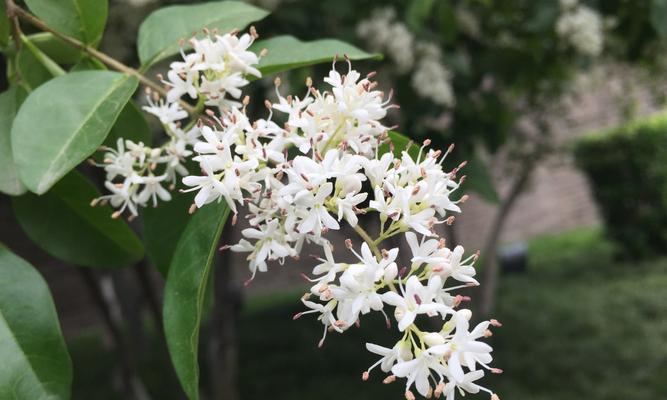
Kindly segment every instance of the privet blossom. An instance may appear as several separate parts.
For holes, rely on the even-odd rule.
[[[171,88],[166,99],[153,99],[147,110],[160,118],[172,140],[190,146],[201,173],[190,175],[174,166],[173,172],[163,172],[166,180],[180,173],[187,192],[195,192],[193,209],[224,200],[235,214],[245,206],[250,227],[243,230],[239,243],[223,247],[246,254],[251,276],[266,271],[270,262],[299,257],[305,242],[319,246],[322,252],[307,279],[313,284],[301,300],[305,309],[294,317],[313,315],[324,327],[320,347],[329,332],[344,333],[372,311],[383,314],[388,327],[397,330],[397,342],[382,345],[367,343],[365,347],[379,359],[361,375],[367,381],[373,371],[382,370],[385,384],[403,378],[405,398],[441,396],[451,400],[458,394],[486,392],[495,400],[499,397],[478,383],[487,371],[498,373],[502,371],[490,366],[492,348],[483,342],[500,323],[490,320],[471,326],[472,313],[461,305],[469,299],[454,292],[459,289],[477,285],[474,264],[478,254],[466,255],[462,246],[451,249],[435,232],[436,225],[452,223],[466,197],[455,194],[464,178],[459,176],[461,165],[447,172],[442,165],[454,146],[444,152],[430,149],[428,140],[419,149],[409,146],[396,156],[389,141],[389,128],[381,123],[392,103],[376,86],[372,74],[362,76],[348,63],[343,75],[334,66],[324,81],[327,90],[318,90],[309,78],[302,96],[280,93],[280,79],[276,79],[276,101],[266,103],[268,117],[252,120],[246,114],[247,99],[238,104],[227,98],[239,99],[246,74],[260,75],[255,67],[259,57],[246,51],[254,36],[225,35],[193,41],[194,53],[183,54],[183,62],[173,63],[166,82]],[[114,206],[136,213],[136,206],[148,201],[152,192],[165,201],[158,183],[146,181],[158,163],[158,150],[148,150],[129,141],[108,152],[104,166],[108,174],[111,195],[106,196]],[[184,95],[218,108],[218,112],[208,111],[206,118],[184,130],[177,122],[186,117],[176,101]],[[334,244],[326,237],[331,230],[339,230],[346,223],[358,234],[359,241],[345,240],[345,246],[352,262],[341,262],[334,255]],[[409,265],[399,265],[399,248],[385,248],[386,239],[398,236],[409,247]],[[358,223],[361,213],[374,220],[379,233],[374,238]],[[116,179],[124,181],[119,185],[111,183]]]
[[[138,207],[157,206],[158,200],[170,201],[171,195],[165,186],[172,191],[180,177],[188,174],[185,163],[193,154],[193,149],[202,133],[200,125],[193,121],[184,126],[183,121],[190,117],[180,104],[181,98],[185,96],[197,101],[198,107],[213,106],[222,111],[237,108],[241,105],[238,101],[242,93],[241,88],[250,82],[245,78],[249,75],[260,77],[260,73],[255,67],[260,57],[248,49],[257,35],[252,28],[249,34],[238,35],[234,32],[222,35],[210,33],[202,39],[191,38],[190,43],[195,52],[187,54],[181,51],[182,61],[172,62],[166,80],[159,76],[168,89],[166,98],[162,98],[155,92],[147,91],[147,105],[142,108],[160,121],[169,139],[162,146],[154,148],[128,140],[118,139],[116,148],[101,147],[105,153],[101,165],[92,160],[93,164],[104,168],[106,172],[106,187],[110,193],[92,201],[93,205],[108,202],[117,210],[113,215],[114,219],[127,210],[132,218],[138,216]]]

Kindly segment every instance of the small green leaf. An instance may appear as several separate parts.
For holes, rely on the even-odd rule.
[[[143,248],[141,242],[123,220],[110,218],[113,211],[109,206],[90,207],[91,200],[100,196],[93,185],[77,172],[74,171],[66,176],[47,193],[41,196],[28,193],[24,196],[13,198],[13,208],[20,225],[32,241],[54,257],[75,265],[94,267],[121,267],[135,263],[143,257]]]
[[[407,151],[410,156],[415,159],[418,157],[419,147],[415,145],[409,137],[398,132],[394,131],[388,131],[390,141],[393,146],[393,152],[396,157],[400,157],[403,151]],[[390,150],[390,145],[387,143],[380,145],[379,153],[384,154]],[[411,147],[408,149],[408,145]]]
[[[199,377],[198,354],[199,332],[205,300],[208,281],[221,232],[229,214],[229,208],[222,202],[208,205],[197,211],[189,222],[178,243],[170,268],[165,288],[164,311],[164,325],[167,342],[172,361],[182,386],[190,399],[195,400],[199,399],[198,386]]]
[[[258,68],[263,74],[270,74],[291,69],[332,61],[337,55],[340,59],[346,55],[352,60],[357,60],[373,58],[378,59],[382,57],[378,54],[370,54],[361,50],[350,44],[334,39],[324,39],[307,42],[301,41],[292,36],[280,36],[256,42],[251,47],[252,51],[259,52],[263,49],[268,49],[268,54],[260,60]]]
[[[234,29],[243,30],[248,24],[262,19],[268,15],[267,11],[261,9],[242,2],[230,1],[222,1],[191,5],[181,5],[165,7],[158,10],[149,15],[140,27],[138,37],[138,49],[139,59],[144,69],[158,61],[178,53],[180,48],[179,41],[190,38],[194,32],[199,32],[204,28],[217,29],[221,32],[228,32]]]
[[[663,39],[667,38],[667,0],[652,0],[650,7],[650,20],[653,27],[660,37]]]
[[[108,0],[24,0],[28,7],[35,15],[41,19],[50,27],[61,33],[78,39],[87,44],[93,45],[98,43],[102,36],[104,30],[108,12]]]
[[[18,171],[13,159],[11,144],[11,127],[18,108],[18,96],[17,91],[23,89],[11,88],[0,95],[0,134],[0,192],[11,195],[21,195],[27,190],[18,177]]]
[[[42,32],[29,35],[27,37],[31,42],[51,59],[60,64],[73,64],[82,58],[82,52],[48,32]]]
[[[154,208],[149,207],[142,209],[143,235],[146,248],[147,256],[165,278],[168,274],[169,268],[175,251],[180,238],[188,223],[193,218],[189,215],[188,210],[193,201],[191,193],[183,193],[173,192],[171,201],[162,203],[158,207]]]
[[[72,380],[72,364],[60,328],[57,313],[47,284],[36,270],[28,263],[0,244],[0,322],[0,355],[2,359],[0,366],[0,399],[26,400],[41,399],[64,400],[69,399]]]
[[[67,74],[49,81],[30,94],[20,109],[12,127],[12,142],[13,152],[21,180],[32,191],[38,194],[44,193],[63,176],[78,164],[92,154],[103,142],[123,108],[138,85],[137,78],[113,72],[103,71],[85,71]]]

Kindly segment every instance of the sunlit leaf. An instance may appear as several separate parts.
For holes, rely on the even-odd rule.
[[[102,71],[85,71],[72,73],[56,78],[46,83],[30,94],[21,107],[12,127],[12,145],[14,158],[19,170],[19,175],[24,184],[33,192],[40,194],[45,192],[64,175],[94,152],[104,140],[114,124],[118,116],[139,83],[136,78],[114,72]]]
[[[180,46],[179,41],[192,37],[193,32],[200,32],[204,27],[212,30],[216,29],[222,32],[228,32],[234,29],[243,30],[248,24],[262,19],[269,14],[266,11],[245,3],[233,1],[222,1],[191,5],[180,5],[165,7],[158,10],[149,15],[140,27],[138,37],[138,53],[141,64],[145,67],[165,58],[178,53]]]

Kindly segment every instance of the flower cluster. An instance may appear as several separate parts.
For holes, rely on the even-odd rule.
[[[603,49],[604,41],[604,23],[602,17],[594,10],[584,5],[579,4],[578,0],[561,0],[560,4],[562,11],[556,23],[556,31],[559,36],[568,42],[575,50],[584,55],[593,57],[599,55]]]
[[[305,242],[322,249],[322,255],[307,278],[313,285],[301,299],[306,310],[296,315],[316,314],[323,326],[322,346],[328,332],[343,332],[359,323],[361,317],[372,312],[383,313],[388,327],[397,327],[399,339],[389,347],[368,343],[367,350],[382,357],[361,376],[366,381],[377,365],[387,374],[386,383],[405,378],[405,399],[414,399],[416,394],[454,399],[456,393],[487,391],[496,400],[496,394],[476,383],[488,370],[497,374],[501,370],[491,367],[491,347],[480,340],[491,335],[490,328],[501,324],[492,319],[470,328],[471,312],[460,305],[470,299],[453,291],[476,285],[474,265],[477,254],[465,257],[461,245],[450,249],[435,231],[438,224],[451,224],[467,196],[455,194],[464,178],[457,175],[465,163],[447,171],[442,166],[453,145],[446,152],[430,149],[428,140],[420,148],[410,143],[402,149],[392,147],[390,128],[381,123],[391,105],[389,96],[377,89],[373,73],[363,76],[349,65],[343,75],[334,66],[325,79],[326,90],[316,88],[309,77],[303,96],[281,94],[279,78],[275,81],[277,101],[265,101],[268,117],[252,120],[247,113],[248,97],[240,103],[224,100],[227,94],[240,100],[239,82],[246,85],[245,74],[260,74],[251,66],[258,60],[246,50],[252,39],[219,37],[192,43],[195,53],[183,54],[183,62],[173,63],[168,75],[170,89],[166,99],[150,99],[146,110],[160,118],[173,142],[189,146],[201,173],[189,174],[179,168],[184,153],[180,153],[178,166],[165,162],[164,181],[182,173],[186,192],[195,192],[193,210],[214,202],[225,201],[235,215],[245,206],[250,227],[243,230],[240,242],[223,247],[246,254],[251,275],[268,270],[269,262],[299,257]],[[121,140],[115,150],[108,149],[104,164],[113,194],[102,198],[135,214],[137,205],[156,197],[167,199],[169,193],[147,178],[153,175],[165,151]],[[341,228],[345,222],[360,236],[361,246],[345,241],[353,262],[340,262],[327,233]],[[187,94],[200,103],[218,108],[218,112],[206,109],[206,117],[181,129],[180,121],[188,116],[175,100]],[[411,252],[410,265],[399,265],[399,247],[385,248],[386,239],[403,238]],[[377,234],[367,233],[358,216],[365,214],[376,221]],[[121,189],[130,191],[125,197],[113,197]],[[124,183],[111,184],[121,177]]]
[[[463,257],[463,248],[458,246],[451,251],[435,233],[435,225],[453,222],[452,212],[460,212],[459,204],[467,197],[452,198],[461,181],[457,176],[460,167],[445,172],[441,166],[447,153],[427,149],[428,141],[415,153],[409,147],[397,157],[390,151],[382,151],[382,144],[388,140],[388,128],[380,122],[391,105],[382,92],[376,90],[371,75],[364,77],[350,67],[343,76],[334,68],[324,80],[329,87],[326,91],[317,90],[308,79],[305,96],[283,96],[276,81],[277,102],[265,104],[269,110],[268,118],[251,121],[243,108],[227,110],[215,118],[215,125],[201,127],[202,138],[194,147],[203,174],[184,177],[183,182],[196,192],[196,207],[224,199],[235,214],[240,206],[247,206],[249,227],[243,230],[240,242],[229,247],[233,251],[246,253],[252,275],[267,270],[268,262],[299,256],[304,243],[309,242],[321,247],[324,254],[308,279],[314,284],[302,300],[307,310],[297,315],[316,314],[323,325],[322,344],[329,331],[343,332],[356,324],[363,315],[375,310],[384,314],[389,325],[394,319],[402,336],[390,349],[368,343],[368,350],[383,356],[377,364],[392,374],[386,379],[406,378],[406,398],[414,398],[412,388],[423,395],[444,394],[453,399],[455,389],[474,393],[486,389],[473,382],[484,375],[484,369],[500,372],[489,366],[491,348],[478,340],[490,335],[489,326],[497,323],[488,320],[469,331],[470,311],[458,307],[466,298],[451,292],[458,288],[477,285],[473,263],[477,256]],[[350,225],[364,241],[358,253],[350,240],[345,243],[358,261],[351,263],[337,262],[327,232],[341,229],[343,221]],[[403,235],[412,252],[411,265],[402,267],[397,264],[398,248],[384,249],[380,246],[387,238]],[[358,214],[375,214],[379,223],[379,236],[373,239],[359,224]],[[429,316],[441,321],[440,328],[433,332],[417,328]],[[393,319],[385,313],[393,307]],[[274,118],[285,121],[281,127]],[[368,379],[370,369],[362,375]]]
[[[360,22],[357,27],[357,34],[369,44],[373,50],[386,52],[394,63],[399,74],[413,73],[411,83],[418,95],[439,105],[450,106],[454,105],[454,95],[451,83],[451,71],[443,64],[441,52],[437,45],[431,42],[419,42],[406,25],[396,19],[396,11],[390,7],[375,10],[369,18]]]
[[[200,125],[193,120],[183,127],[183,122],[191,116],[183,108],[180,101],[185,96],[198,101],[198,108],[202,110],[206,106],[214,106],[222,110],[237,109],[240,105],[241,88],[250,82],[245,78],[249,75],[260,77],[261,73],[254,67],[259,61],[259,56],[248,49],[256,37],[255,31],[251,27],[250,34],[239,35],[234,32],[222,35],[206,31],[206,35],[200,39],[193,37],[188,44],[195,50],[187,55],[182,51],[182,61],[172,62],[166,80],[160,76],[167,89],[164,99],[155,92],[147,91],[147,105],[142,108],[160,121],[169,140],[159,147],[150,147],[141,142],[119,139],[116,148],[102,147],[105,152],[102,165],[92,162],[106,170],[105,186],[110,193],[93,200],[93,204],[109,202],[116,210],[112,216],[117,217],[127,210],[132,218],[138,216],[138,207],[144,207],[150,204],[157,206],[158,199],[169,202],[171,195],[164,185],[171,190],[175,188],[178,177],[189,174],[184,164],[193,154],[193,147],[202,133]]]

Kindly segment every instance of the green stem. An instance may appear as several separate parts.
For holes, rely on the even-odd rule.
[[[48,70],[51,75],[55,77],[64,75],[66,72],[63,68],[59,66],[56,62],[34,45],[25,35],[21,34],[20,38],[23,44],[38,61]]]
[[[379,249],[376,244],[373,240],[363,228],[358,224],[354,226],[354,229],[359,235],[369,246],[378,260],[382,259],[382,255]]]

